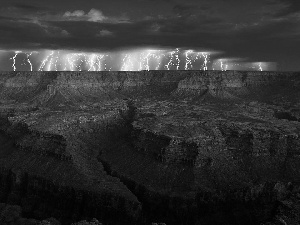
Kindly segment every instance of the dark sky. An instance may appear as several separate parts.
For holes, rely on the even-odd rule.
[[[98,51],[147,46],[174,47],[182,47],[196,49],[204,49],[224,52],[223,57],[229,57],[246,58],[250,61],[270,61],[277,62],[279,70],[300,70],[300,0],[172,0],[25,0],[0,0],[0,50],[11,50],[68,49],[83,51]]]

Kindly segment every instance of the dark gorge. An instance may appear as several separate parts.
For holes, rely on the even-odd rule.
[[[85,220],[90,221],[95,218],[104,224],[150,224],[154,223],[179,224],[277,224],[299,224],[300,190],[300,122],[300,100],[299,73],[283,72],[201,71],[141,71],[137,72],[1,72],[0,83],[0,224],[36,224],[47,219],[52,223],[70,224]]]

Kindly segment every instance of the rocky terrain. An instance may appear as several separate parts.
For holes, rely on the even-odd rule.
[[[0,72],[0,203],[21,206],[23,217],[40,221],[53,217],[63,225],[96,218],[104,224],[267,224],[299,224],[300,190],[300,73],[278,72],[205,71],[142,71],[138,72]]]

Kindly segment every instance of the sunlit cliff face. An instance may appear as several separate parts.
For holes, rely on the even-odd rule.
[[[236,58],[219,58],[220,53],[208,51],[200,51],[188,49],[159,49],[142,48],[138,49],[121,50],[108,52],[80,52],[65,50],[51,50],[29,51],[0,51],[0,70],[27,71],[130,71],[153,70],[220,70],[224,71],[229,70],[250,70],[259,71],[276,70],[276,64],[268,62],[247,62],[241,59]]]

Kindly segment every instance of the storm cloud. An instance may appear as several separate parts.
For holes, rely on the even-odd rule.
[[[79,0],[71,1],[62,1],[54,0],[48,3],[32,0],[24,2],[15,0],[11,1],[5,0],[0,7],[0,49],[6,50],[65,49],[84,51],[98,51],[150,46],[200,49],[224,52],[224,57],[238,57],[258,61],[277,61],[281,70],[300,70],[299,60],[300,56],[300,5],[299,1],[285,0],[265,0],[261,1],[235,0],[225,1],[221,0],[201,1],[192,0],[184,1],[168,0],[164,1],[148,0],[132,0],[128,1],[112,0],[97,1],[93,0],[83,3]]]

